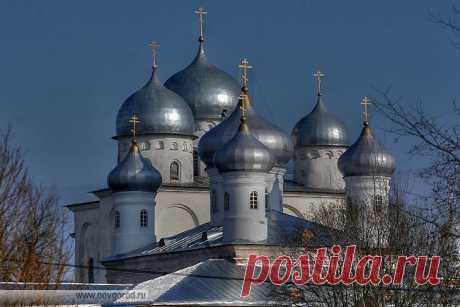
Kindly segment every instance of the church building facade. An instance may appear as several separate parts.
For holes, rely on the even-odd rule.
[[[270,253],[273,246],[279,246],[296,224],[315,233],[315,245],[322,245],[322,226],[310,221],[316,209],[322,206],[341,206],[348,197],[365,202],[374,201],[363,196],[370,192],[382,204],[387,202],[390,178],[394,171],[395,163],[391,155],[384,151],[373,136],[367,120],[360,137],[351,147],[347,130],[341,120],[327,109],[321,89],[322,72],[315,73],[318,85],[315,105],[312,110],[298,121],[290,135],[258,114],[251,101],[248,71],[251,67],[248,60],[243,59],[239,65],[242,71],[241,84],[228,74],[209,62],[206,55],[203,31],[203,10],[197,10],[201,20],[198,51],[191,64],[171,77],[163,84],[157,77],[158,67],[155,56],[156,44],[151,44],[154,54],[151,76],[145,85],[130,96],[121,105],[116,120],[116,135],[118,162],[108,177],[107,186],[92,192],[98,201],[67,205],[74,215],[75,237],[75,264],[83,266],[76,271],[76,282],[138,283],[150,279],[149,275],[138,274],[134,276],[115,270],[132,268],[173,272],[210,259],[244,258],[251,252]],[[96,270],[86,268],[89,266],[106,267]],[[375,189],[376,175],[380,186]],[[292,168],[294,175],[288,176]]]

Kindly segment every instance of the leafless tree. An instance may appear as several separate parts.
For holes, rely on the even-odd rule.
[[[66,219],[63,211],[59,205],[57,197],[54,193],[48,191],[45,187],[34,184],[28,174],[21,148],[13,144],[11,129],[0,132],[0,281],[48,283],[59,283],[64,279],[66,264],[69,259],[70,253],[69,248],[66,244]],[[49,265],[53,263],[58,265]]]
[[[451,254],[450,247],[439,244],[439,237],[440,233],[432,224],[422,221],[417,217],[421,213],[418,207],[408,205],[400,188],[393,187],[389,200],[383,207],[374,203],[354,203],[349,199],[344,206],[326,206],[318,208],[314,215],[314,220],[319,223],[330,227],[321,230],[327,232],[330,242],[327,246],[338,245],[344,247],[348,245],[357,245],[355,260],[367,255],[382,256],[383,261],[379,276],[386,274],[393,276],[398,256],[412,255],[419,256],[430,256],[442,254]],[[403,282],[399,285],[370,285],[361,286],[355,283],[347,286],[339,284],[332,286],[325,285],[321,286],[314,285],[310,282],[302,286],[297,286],[291,283],[282,287],[274,287],[273,296],[282,297],[310,306],[344,307],[349,306],[362,306],[377,307],[390,306],[401,307],[418,305],[429,306],[439,306],[439,302],[452,303],[454,291],[451,284],[447,283],[443,287],[426,285],[422,286],[417,285],[414,277],[415,269],[408,265]],[[300,254],[312,254],[311,243],[312,236],[305,237],[303,229],[299,229],[299,236],[294,236],[297,241],[290,242],[291,247],[285,247],[284,253],[294,258]],[[336,272],[339,276],[345,258],[341,258]],[[356,261],[353,265],[352,274],[356,272]],[[324,268],[323,277],[328,272]],[[304,250],[298,247],[305,246]]]

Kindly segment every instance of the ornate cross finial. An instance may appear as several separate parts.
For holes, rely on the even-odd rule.
[[[153,41],[148,44],[149,48],[151,48],[152,52],[152,65],[153,67],[157,67],[156,61],[157,51],[158,47],[159,49],[160,44],[156,42]]]
[[[239,97],[243,102],[240,107],[241,110],[241,114],[242,118],[246,118],[246,110],[247,112],[246,106],[247,108],[246,103],[247,95],[245,94],[241,94]]]
[[[313,75],[317,81],[317,92],[318,96],[321,95],[321,83],[322,79],[325,75],[325,74],[318,70],[317,72],[313,74]]]
[[[137,133],[136,127],[137,129],[137,124],[140,123],[139,117],[134,114],[133,114],[132,118],[131,116],[128,122],[132,124],[133,128],[131,130],[133,138],[133,141],[135,141],[136,137],[136,131]]]
[[[371,103],[368,97],[364,97],[361,103],[361,104],[363,107],[363,114],[364,124],[367,125],[368,123],[369,116],[368,107]]]
[[[244,102],[240,105],[241,113],[241,120],[240,131],[244,132],[248,132],[249,131],[247,119],[247,101],[248,97],[247,94],[243,93],[240,95],[240,99]]]
[[[242,69],[242,73],[241,78],[243,87],[246,88],[247,88],[248,82],[248,69],[252,69],[253,68],[250,64],[249,66],[249,61],[245,58],[243,58],[238,66],[238,67]]]
[[[204,40],[204,15],[208,14],[206,13],[208,12],[203,9],[205,8],[200,7],[194,12],[199,16],[200,32],[200,39],[199,37],[200,42],[203,42]]]

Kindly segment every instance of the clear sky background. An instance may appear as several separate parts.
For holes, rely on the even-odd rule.
[[[410,1],[393,0],[377,1],[354,0],[230,1],[34,1],[2,0],[0,4],[0,125],[12,124],[17,142],[26,150],[31,173],[36,180],[51,187],[60,193],[63,203],[88,200],[88,191],[105,187],[107,175],[116,163],[116,143],[110,138],[114,135],[116,113],[124,100],[149,79],[151,55],[147,45],[150,40],[159,41],[159,75],[162,81],[188,64],[194,58],[197,48],[198,24],[194,9],[203,5],[208,11],[206,18],[206,48],[209,60],[234,76],[238,76],[237,65],[241,57],[247,57],[254,66],[249,82],[257,111],[289,132],[298,120],[312,109],[315,96],[314,70],[320,69],[328,75],[324,82],[325,102],[330,110],[340,116],[347,125],[353,140],[358,136],[361,124],[360,101],[363,95],[376,96],[372,86],[383,89],[392,83],[394,95],[404,97],[403,102],[409,105],[421,99],[429,112],[448,121],[454,118],[449,116],[449,104],[459,96],[459,51],[452,46],[452,35],[429,21],[428,14],[429,9],[449,15],[451,2],[447,1],[426,0]],[[391,125],[375,115],[371,122],[382,144],[396,156],[399,170],[405,172],[423,167],[423,161],[408,156],[408,142],[394,142],[394,137],[384,131]]]

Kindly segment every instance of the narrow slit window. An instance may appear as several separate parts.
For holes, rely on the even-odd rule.
[[[140,227],[148,227],[148,214],[147,210],[143,209],[142,211],[141,209],[140,216]]]
[[[225,192],[224,195],[224,210],[229,210],[230,208],[230,197],[229,193]]]
[[[174,161],[173,161],[170,166],[170,179],[173,180],[180,180],[180,167],[178,162]]]
[[[114,220],[114,224],[115,228],[119,228],[120,226],[120,213],[119,211],[115,211]]]
[[[255,191],[254,191],[250,193],[250,199],[249,203],[250,205],[250,209],[258,209],[258,193]]]

